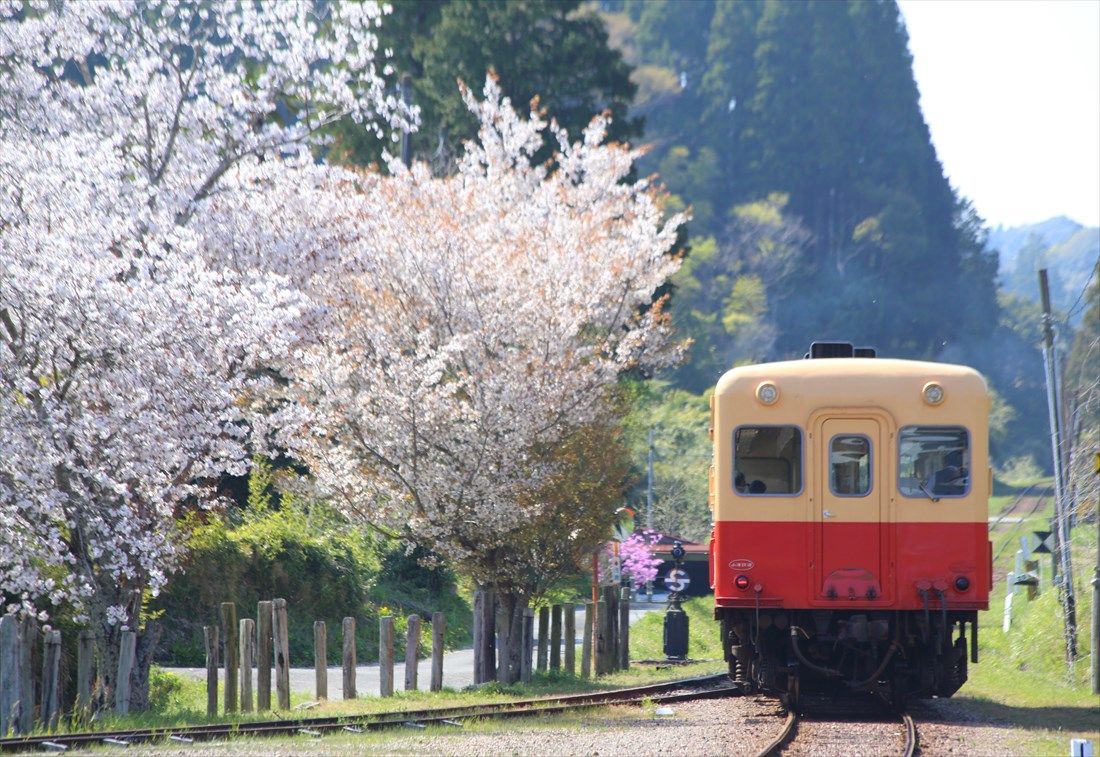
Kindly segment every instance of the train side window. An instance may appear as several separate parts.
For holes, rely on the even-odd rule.
[[[837,496],[859,497],[866,496],[872,488],[871,471],[871,443],[868,437],[861,435],[836,435],[830,441],[830,471],[829,480],[831,492]]]
[[[899,490],[903,496],[918,498],[962,497],[970,492],[970,455],[968,431],[964,427],[950,426],[907,426],[899,431]]]
[[[734,488],[737,493],[745,496],[791,495],[799,493],[802,487],[802,430],[796,426],[742,426],[735,429],[734,460]]]

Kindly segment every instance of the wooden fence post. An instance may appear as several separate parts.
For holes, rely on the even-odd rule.
[[[272,621],[273,617],[273,603],[269,601],[259,601],[257,605],[257,652],[256,656],[257,666],[257,711],[266,711],[271,709],[271,677],[273,646]]]
[[[42,724],[47,731],[52,731],[56,729],[59,715],[59,702],[61,635],[59,630],[52,630],[45,634],[43,641],[43,658],[40,715]]]
[[[206,659],[207,716],[216,717],[218,713],[218,683],[219,653],[219,635],[217,626],[204,626],[204,639]]]
[[[584,606],[584,617],[582,633],[582,646],[581,673],[582,677],[587,678],[591,676],[592,670],[592,646],[594,631],[594,620],[593,615],[595,607],[591,601],[585,601]]]
[[[548,642],[549,608],[546,606],[539,608],[538,617],[538,628],[537,669],[540,673],[546,671],[548,666]]]
[[[430,691],[440,691],[442,687],[444,646],[446,619],[443,612],[434,612],[431,619],[432,637],[432,657]]]
[[[380,696],[385,697],[393,696],[394,691],[394,622],[392,616],[380,616],[379,621],[379,648]]]
[[[238,624],[235,604],[231,602],[225,602],[220,604],[220,614],[224,636],[225,653],[224,660],[224,710],[226,714],[235,713],[238,708],[238,680],[239,676],[238,661]]]
[[[629,640],[630,610],[631,600],[630,602],[631,590],[624,586],[620,591],[619,612],[618,655],[618,665],[620,669],[625,670],[629,669],[630,665]]]
[[[602,675],[609,671],[607,650],[610,632],[608,610],[606,600],[602,599],[596,603],[595,631],[594,638],[594,671],[596,676]]]
[[[561,667],[562,622],[562,604],[556,604],[552,606],[551,613],[550,654],[549,666],[551,670],[558,671]]]
[[[277,701],[279,710],[290,710],[289,668],[289,643],[287,609],[286,599],[276,598],[273,602],[273,617],[272,626],[274,641]]]
[[[121,632],[119,661],[115,692],[115,711],[119,714],[125,714],[129,712],[131,685],[131,676],[136,659],[136,633],[132,631]]]
[[[239,623],[240,703],[241,712],[248,713],[253,712],[253,697],[252,674],[253,661],[255,656],[255,621],[250,618],[242,618]]]
[[[342,657],[342,683],[344,699],[353,699],[357,697],[356,621],[354,617],[345,617],[342,621],[343,644]]]
[[[94,652],[95,632],[88,630],[84,630],[79,633],[77,653],[77,684],[75,704],[75,714],[78,720],[84,722],[90,717],[94,674]]]
[[[19,672],[21,680],[20,688],[22,699],[22,703],[18,725],[19,730],[23,733],[29,733],[34,730],[35,718],[35,681],[33,659],[39,632],[37,620],[31,616],[27,616],[22,619],[19,628],[21,632]],[[17,726],[13,722],[13,728]]]
[[[574,603],[571,602],[564,605],[563,610],[564,630],[563,628],[564,654],[564,668],[566,673],[571,676],[576,675],[575,654],[575,643],[576,639],[575,624],[576,609]]]
[[[614,672],[618,667],[617,649],[618,645],[618,593],[615,586],[606,586],[603,590],[607,613],[607,621],[604,626],[606,635],[604,664],[605,662],[604,673]]]
[[[21,671],[21,642],[19,630],[19,619],[12,615],[0,616],[0,738],[8,737],[9,733],[21,730],[19,726],[24,700],[21,689],[22,680]]]
[[[420,617],[416,615],[409,615],[407,621],[405,675],[405,691],[414,691],[418,690],[418,673],[420,630]]]
[[[315,690],[315,699],[320,700],[327,700],[328,696],[327,673],[327,627],[325,621],[317,620],[314,624],[313,630],[314,646]]]
[[[523,616],[522,639],[522,655],[520,669],[521,681],[525,683],[531,682],[532,678],[532,660],[535,616],[533,608],[525,608]]]

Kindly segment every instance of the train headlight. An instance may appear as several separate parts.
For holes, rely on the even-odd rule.
[[[745,575],[738,575],[735,580],[735,584],[738,589],[743,591],[748,589],[750,583],[749,578]]]
[[[930,405],[938,405],[943,401],[945,394],[943,387],[939,384],[935,382],[928,382],[923,388],[923,397],[925,402]]]
[[[758,400],[765,405],[773,405],[778,399],[779,392],[777,387],[772,382],[764,382],[757,387],[756,394]]]
[[[962,593],[966,592],[970,587],[970,580],[965,576],[958,576],[954,582],[955,589],[959,592]]]

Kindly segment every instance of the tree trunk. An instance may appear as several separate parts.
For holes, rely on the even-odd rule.
[[[163,632],[163,628],[159,621],[153,620],[146,623],[144,631],[140,633],[137,640],[136,661],[132,679],[132,686],[130,700],[130,712],[146,711],[149,707],[150,681],[150,670],[153,663],[153,657]]]
[[[474,684],[480,684],[493,680],[496,670],[495,617],[495,593],[485,585],[478,584],[474,595],[473,639],[475,659],[474,666]]]
[[[515,593],[499,592],[497,598],[496,624],[498,652],[497,681],[506,684],[514,683],[520,681],[522,669],[521,665],[523,649],[523,622],[524,612],[527,607],[527,597]]]
[[[107,610],[109,606],[125,605],[127,609],[126,627],[133,629],[141,627],[141,592],[137,590],[128,591],[112,586],[116,590],[110,593],[104,592],[92,598],[87,607],[91,627],[96,631],[95,648],[97,664],[97,682],[93,700],[94,710],[114,709],[123,625],[109,622]],[[131,695],[129,703],[132,712],[148,709],[149,685],[149,674],[156,646],[159,641],[162,631],[158,623],[151,621],[145,631],[138,634],[135,665],[131,679]]]
[[[114,694],[117,683],[117,676],[120,657],[121,629],[120,625],[107,622],[105,614],[90,613],[95,622],[96,636],[95,642],[97,665],[97,677],[96,692],[93,697],[95,710],[108,710],[114,707]]]

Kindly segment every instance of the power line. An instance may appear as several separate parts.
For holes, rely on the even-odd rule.
[[[1069,309],[1065,318],[1062,322],[1067,323],[1077,312],[1078,305],[1082,303],[1082,300],[1088,291],[1096,275],[1097,267],[1094,266],[1091,271],[1089,277],[1074,303]]]

